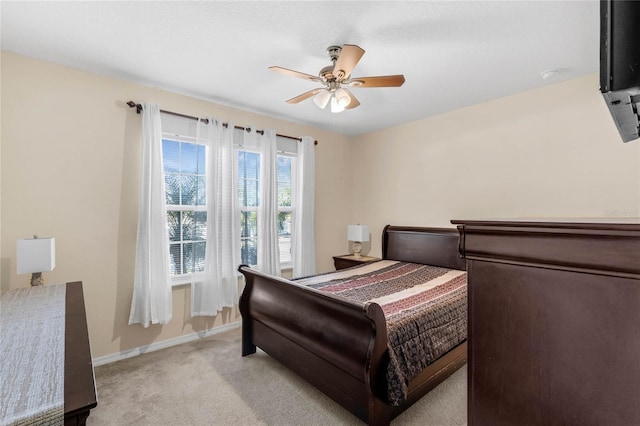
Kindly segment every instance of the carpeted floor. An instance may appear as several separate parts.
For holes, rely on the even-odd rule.
[[[99,405],[93,410],[87,422],[88,426],[109,425],[258,425],[363,425],[361,421],[259,349],[256,354],[243,358],[240,354],[240,328],[204,339],[95,368]],[[466,425],[466,368],[463,367],[393,421],[391,425]]]

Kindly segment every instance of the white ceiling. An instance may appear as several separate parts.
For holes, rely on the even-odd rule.
[[[161,1],[63,2],[0,2],[2,49],[102,74],[106,74],[227,105],[349,135],[362,134],[598,71],[599,55],[599,1],[419,1],[344,1],[250,2],[240,1],[186,2]],[[329,45],[356,44],[367,51],[352,74],[356,77],[404,73],[407,82],[400,88],[351,88],[362,106],[337,114],[318,109],[310,99],[293,106],[284,101],[319,86],[311,82],[270,72],[267,67],[275,65],[315,75],[330,62],[325,50]],[[552,68],[560,71],[554,78],[542,80],[541,73]]]

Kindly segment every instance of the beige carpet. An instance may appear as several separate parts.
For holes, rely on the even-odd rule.
[[[256,354],[242,358],[240,354],[240,328],[215,336],[95,368],[98,397],[98,407],[92,410],[87,422],[88,426],[110,425],[363,425],[361,421],[259,349]],[[466,367],[453,375],[393,421],[391,425],[466,425]]]

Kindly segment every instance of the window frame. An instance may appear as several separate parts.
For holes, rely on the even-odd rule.
[[[295,201],[295,185],[297,169],[297,153],[284,151],[277,149],[277,157],[286,157],[291,158],[291,207],[277,207],[277,213],[284,212],[290,212],[292,215],[292,226],[291,239],[293,242],[293,221]],[[252,147],[247,147],[242,144],[238,144],[234,143],[234,158],[237,165],[239,159],[238,155],[240,151],[244,151],[259,154],[260,167],[262,163],[262,156],[260,153],[258,148]],[[239,202],[237,206],[239,218],[243,212],[256,212],[257,216],[259,206],[241,206]],[[287,270],[293,268],[293,253],[291,253],[291,260],[288,262],[280,262],[280,268]],[[242,237],[242,232],[240,232],[241,236],[239,242],[241,251],[242,241],[251,237]],[[258,176],[258,185],[260,185],[260,179]],[[238,190],[238,185],[236,181],[236,191]],[[240,259],[242,263],[241,252],[240,254]],[[238,199],[237,191],[236,193],[236,199]],[[257,265],[248,265],[252,267]]]
[[[167,237],[169,237],[168,217],[169,211],[188,212],[186,211],[197,212],[204,212],[208,214],[206,195],[207,176],[206,163],[206,158],[208,147],[204,144],[196,142],[196,138],[167,132],[162,132],[163,145],[165,140],[174,142],[191,144],[201,146],[205,148],[205,168],[204,172],[205,182],[205,199],[204,204],[200,205],[196,204],[192,205],[174,204],[168,204],[166,198],[166,171],[164,168],[164,163],[165,159],[163,150],[163,173],[165,177],[163,184],[165,187],[165,206],[167,221]],[[181,274],[170,274],[171,286],[187,285],[203,278],[203,272],[190,272]],[[182,240],[182,234],[180,240],[176,241],[169,240],[169,251],[170,257],[169,262],[171,262],[171,247],[177,245],[182,248],[184,242],[196,242],[192,240]],[[204,241],[206,254],[206,247],[207,239],[205,236]],[[182,203],[182,198],[180,195],[180,203]],[[183,231],[181,226],[180,234]]]
[[[298,152],[290,152],[297,149],[297,141],[288,141],[283,145],[280,140],[278,143],[277,156],[291,158],[291,206],[284,207],[278,206],[277,212],[291,213],[292,217],[291,226],[291,240],[293,241],[294,228],[296,183],[298,166]],[[206,158],[208,148],[206,144],[198,143],[195,137],[182,135],[170,132],[162,131],[162,139],[182,143],[205,146],[205,195],[207,181]],[[185,205],[167,204],[166,199],[166,177],[165,179],[165,204],[167,219],[170,211],[176,211],[207,212],[206,197],[204,205]],[[171,286],[187,285],[203,278],[202,272],[191,272],[186,274],[170,275]],[[260,154],[257,147],[248,147],[236,142],[243,140],[237,137],[243,134],[239,131],[234,137],[234,170],[238,165],[238,151],[245,151]],[[258,206],[243,207],[238,201],[237,209],[239,218],[242,212],[258,212]],[[280,262],[280,268],[285,271],[293,268],[293,253],[291,253],[291,262]],[[182,235],[180,241],[169,240],[169,252],[173,245],[183,245]],[[236,191],[236,200],[238,200],[238,185],[237,180],[234,184]],[[238,240],[240,251],[243,237]],[[206,248],[207,239],[205,236],[204,240]],[[169,231],[167,221],[167,237]],[[261,154],[258,161],[262,162]],[[238,178],[237,171],[234,180]],[[167,174],[163,167],[163,173]],[[163,151],[163,162],[165,160]]]
[[[249,148],[239,145],[234,145],[234,159],[236,172],[234,185],[235,187],[235,198],[237,202],[237,211],[240,228],[240,237],[238,241],[239,245],[239,259],[241,263],[244,263],[242,259],[242,246],[243,240],[256,240],[256,251],[257,249],[257,230],[255,237],[242,237],[242,214],[245,212],[255,212],[257,221],[260,199],[260,173],[257,174],[256,180],[258,183],[258,190],[256,196],[259,203],[255,206],[244,206],[240,204],[238,195],[239,187],[239,176],[237,172],[237,167],[239,160],[239,153],[242,151],[258,155],[259,165],[258,167],[261,167],[262,157],[257,148]],[[251,264],[252,268],[257,265]]]
[[[277,157],[287,157],[291,159],[291,206],[285,207],[277,206],[277,213],[284,212],[290,212],[292,217],[291,224],[291,234],[290,232],[291,244],[293,244],[294,228],[295,204],[296,202],[295,197],[296,193],[295,189],[295,185],[297,173],[297,153],[293,153],[282,151],[277,151]],[[288,262],[280,262],[281,269],[293,269],[293,256],[292,245],[291,245],[291,260]]]

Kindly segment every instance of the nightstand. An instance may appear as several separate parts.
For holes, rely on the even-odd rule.
[[[354,257],[354,255],[343,255],[341,256],[333,256],[335,269],[339,270],[355,266],[377,261],[382,260],[376,257],[362,256],[358,258]]]

